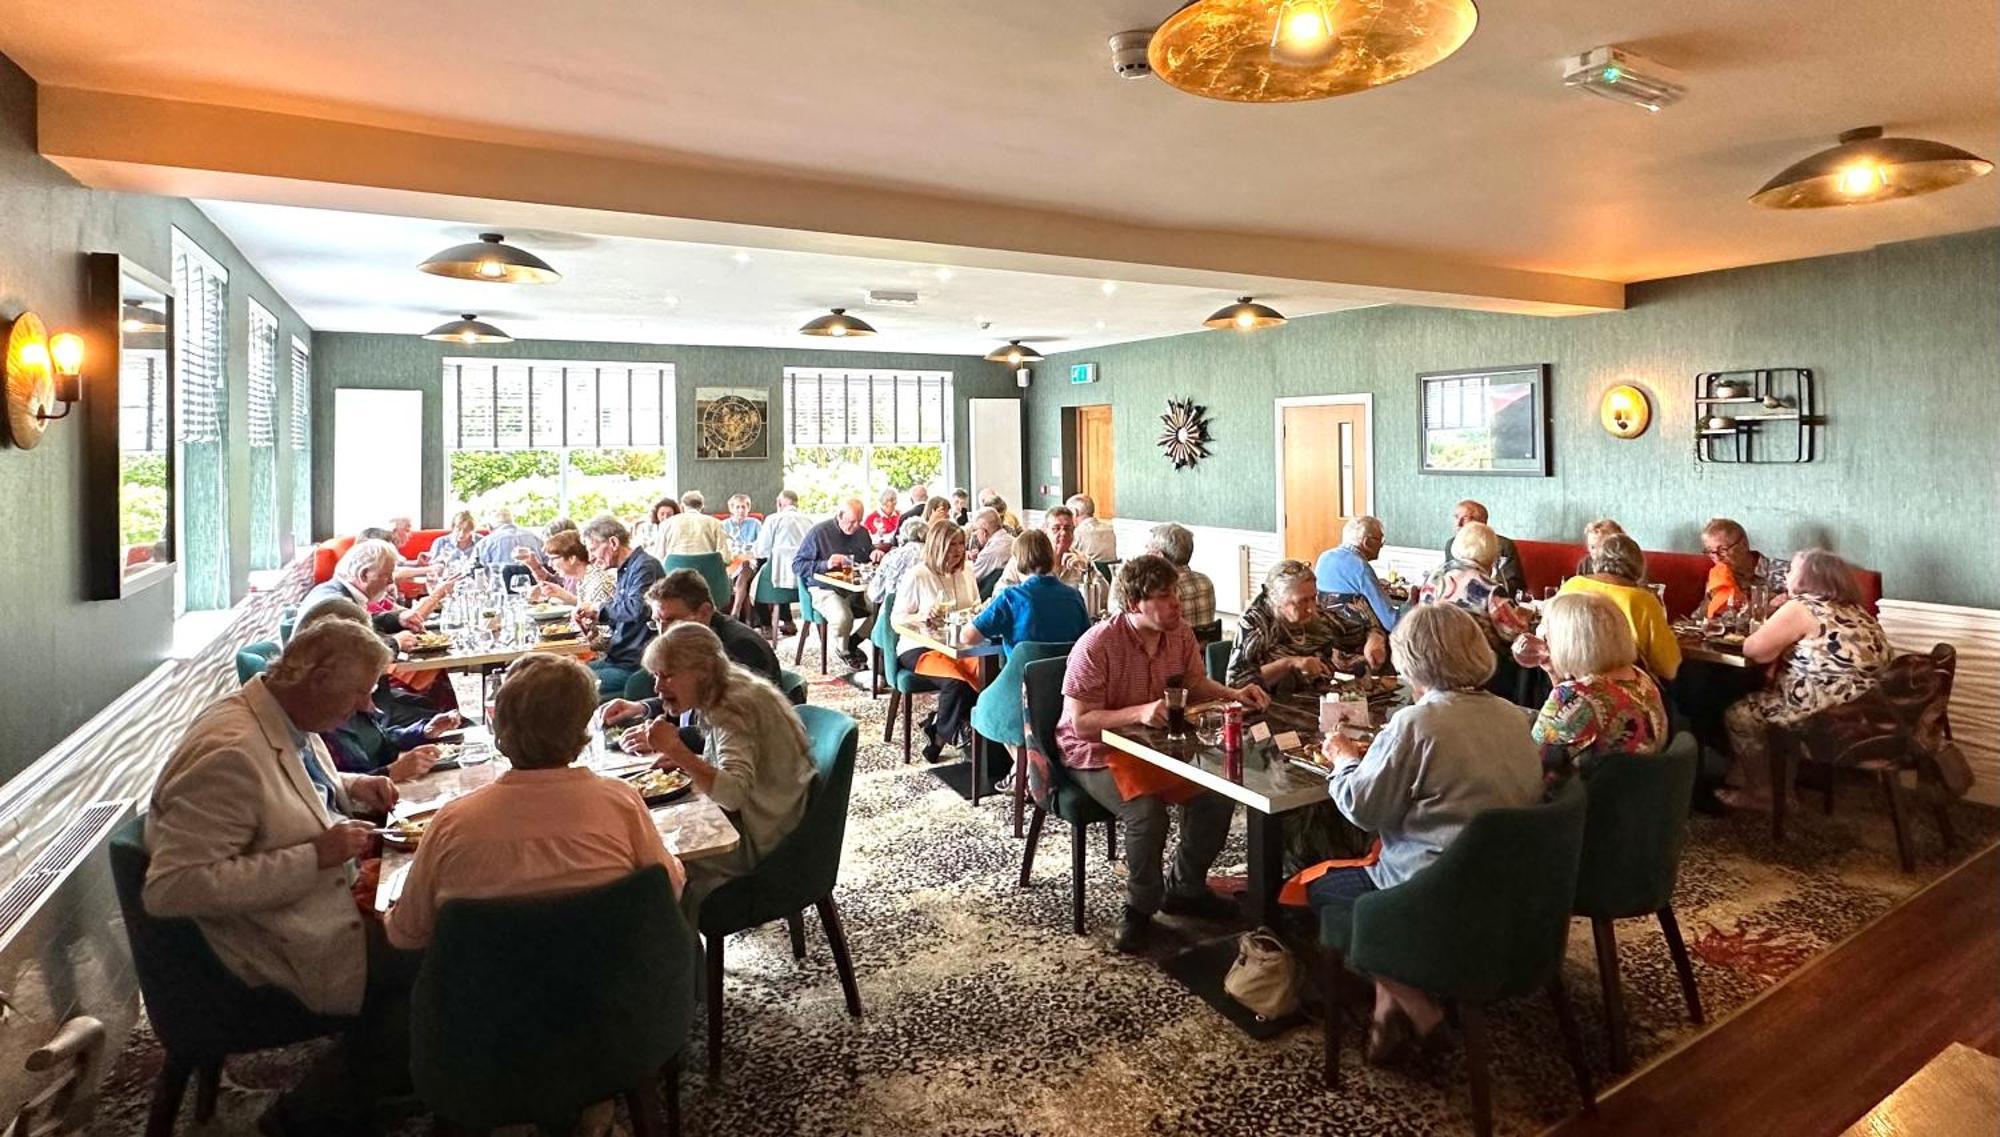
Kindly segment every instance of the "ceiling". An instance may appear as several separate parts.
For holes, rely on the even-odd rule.
[[[1070,350],[1201,330],[1200,321],[1235,298],[1228,290],[767,249],[544,231],[509,231],[508,241],[547,259],[565,278],[549,286],[499,285],[440,277],[417,271],[416,264],[446,247],[474,240],[480,227],[453,222],[249,203],[198,201],[199,206],[315,330],[417,334],[462,313],[475,313],[519,338],[674,344],[846,348],[858,350],[982,354],[1015,337],[1047,350]],[[877,328],[879,335],[863,339],[803,339],[798,326],[834,306],[845,306]],[[1355,307],[1366,302],[1324,288],[1263,297],[1291,317]],[[915,306],[868,304],[869,290],[916,292]]]
[[[1148,226],[1164,234],[1231,234],[1340,242],[1476,265],[1623,282],[1837,252],[2000,224],[2000,177],[1930,196],[1850,210],[1771,213],[1745,201],[1770,175],[1850,127],[1872,123],[2000,156],[2000,0],[1593,0],[1488,0],[1471,43],[1439,67],[1384,89],[1317,103],[1256,107],[1217,103],[1111,74],[1106,36],[1162,20],[1176,0],[813,0],[738,0],[722,5],[432,0],[366,19],[341,0],[11,0],[0,46],[42,84],[217,104],[577,153],[651,159],[831,185],[898,190]],[[571,263],[607,272],[606,290],[635,289],[606,320],[645,319],[646,290],[664,282],[688,306],[757,279],[763,301],[731,334],[764,334],[833,297],[884,285],[914,264],[787,262],[716,276],[711,252],[677,248],[659,266],[596,264],[627,245],[588,241]],[[1626,45],[1684,72],[1691,92],[1659,116],[1562,88],[1559,59],[1605,42]],[[260,267],[259,241],[273,242],[271,276],[311,319],[314,263],[342,273],[399,274],[422,250],[389,243],[411,230],[357,236],[383,255],[373,266],[268,230],[294,227],[214,207]],[[1025,306],[996,318],[1026,334],[1082,334],[1056,322],[1087,282],[970,280],[959,297],[937,288],[937,328],[922,311],[911,334],[939,336],[1008,296]],[[1217,292],[1201,298],[1162,295],[1133,325],[1185,328]],[[452,305],[411,293],[399,330]],[[335,298],[350,319],[389,322],[392,312]],[[831,193],[816,229],[844,233]],[[1294,310],[1357,301],[1302,295]]]

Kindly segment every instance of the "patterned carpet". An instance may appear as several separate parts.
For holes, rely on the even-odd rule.
[[[729,942],[725,1074],[719,1085],[692,1071],[682,1080],[687,1133],[754,1137],[765,1134],[1090,1134],[1458,1134],[1470,1128],[1461,1050],[1450,1046],[1435,1066],[1406,1074],[1360,1064],[1351,1028],[1339,1092],[1320,1089],[1316,1026],[1264,1044],[1247,1039],[1148,960],[1117,957],[1107,946],[1119,907],[1123,869],[1095,841],[1089,863],[1087,937],[1068,934],[1068,832],[1052,820],[1041,845],[1032,889],[1016,888],[1022,844],[1010,836],[1006,798],[990,798],[975,810],[881,738],[884,703],[816,671],[809,648],[812,703],[840,708],[861,721],[862,742],[839,892],[866,1013],[849,1019],[817,919],[808,916],[808,959],[794,963],[782,925],[740,935]],[[1838,815],[1801,810],[1787,845],[1773,847],[1762,818],[1696,819],[1675,902],[1713,1022],[1949,867],[1928,817],[1916,820],[1920,871],[1901,875],[1880,798],[1858,782],[1844,784]],[[1502,1133],[1535,1133],[1577,1107],[1553,1018],[1544,1000],[1503,1006],[1494,1017],[1496,1115]],[[1634,1056],[1641,1064],[1691,1031],[1656,924],[1623,921],[1619,945]],[[237,1059],[227,1069],[219,1116],[195,1127],[190,1094],[181,1133],[249,1134],[268,1095],[293,1079],[311,1050],[303,1047]],[[138,1134],[160,1052],[143,1025],[108,1076],[94,1134]],[[1606,1066],[1601,1006],[1587,923],[1573,926],[1566,976],[1600,1083]],[[2000,814],[1963,805],[1955,813],[1963,853],[2000,835]],[[1156,956],[1224,929],[1163,920]],[[1241,816],[1218,872],[1242,862]],[[415,1116],[390,1127],[394,1134],[428,1134],[429,1119]]]

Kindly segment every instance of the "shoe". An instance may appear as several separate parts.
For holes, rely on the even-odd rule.
[[[798,628],[796,624],[789,621],[785,621],[780,624],[780,632],[783,637],[791,637],[798,634]]]
[[[1116,951],[1125,954],[1135,954],[1141,951],[1150,940],[1152,929],[1152,918],[1150,914],[1142,912],[1128,904],[1123,908],[1113,946]]]
[[[850,648],[843,652],[841,658],[852,670],[867,670],[868,662],[865,656],[858,650]]]
[[[1377,1067],[1407,1065],[1431,1060],[1441,1049],[1444,1039],[1444,1020],[1440,1019],[1427,1034],[1418,1035],[1413,1023],[1398,1006],[1392,1009],[1386,1020],[1371,1020],[1363,1059],[1369,1064]]]
[[[934,737],[921,748],[923,760],[927,763],[936,763],[942,760],[943,743]]]
[[[996,792],[1004,794],[1011,793],[1014,787],[1015,776],[1011,768],[1005,775],[996,782],[994,787]]]
[[[1170,892],[1163,898],[1160,908],[1162,913],[1220,923],[1227,923],[1239,920],[1241,916],[1241,909],[1239,905],[1204,888],[1200,893],[1183,894]]]

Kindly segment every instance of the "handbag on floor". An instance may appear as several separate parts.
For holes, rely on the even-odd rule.
[[[1267,928],[1260,928],[1240,936],[1238,955],[1226,974],[1223,984],[1225,992],[1256,1014],[1260,1020],[1274,1020],[1296,1012],[1299,1003],[1300,977],[1297,962],[1276,935]]]

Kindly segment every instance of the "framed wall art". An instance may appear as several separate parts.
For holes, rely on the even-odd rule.
[[[1538,364],[1418,374],[1420,471],[1426,474],[1462,474],[1503,476],[1546,477],[1553,475],[1550,441],[1549,366]]]

